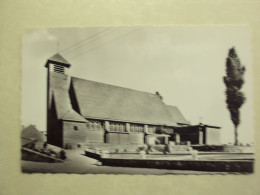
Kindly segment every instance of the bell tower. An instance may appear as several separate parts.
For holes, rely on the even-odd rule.
[[[58,53],[48,59],[45,65],[47,69],[47,142],[55,145],[62,146],[62,133],[61,128],[58,121],[56,106],[58,104],[63,104],[63,100],[55,99],[55,91],[65,91],[67,92],[69,86],[70,78],[67,74],[67,72],[71,65],[70,64],[67,60]]]
[[[65,74],[66,73],[66,69],[71,67],[69,66],[71,66],[69,62],[58,53],[48,59],[46,63],[45,67],[48,68],[49,71],[56,72],[61,74]]]

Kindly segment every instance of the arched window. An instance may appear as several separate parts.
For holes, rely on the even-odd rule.
[[[136,124],[134,127],[134,131],[137,132],[138,132],[138,128]]]
[[[100,130],[101,129],[101,125],[99,121],[97,124],[97,129]]]
[[[112,122],[110,125],[110,131],[114,131],[114,124]]]
[[[93,129],[95,129],[95,126],[92,120],[91,122],[91,129],[95,130]]]
[[[99,126],[97,122],[95,122],[95,129],[98,130],[99,128]]]
[[[143,132],[144,131],[144,127],[143,126],[139,126],[139,132]]]

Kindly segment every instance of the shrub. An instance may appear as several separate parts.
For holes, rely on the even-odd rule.
[[[60,159],[64,160],[67,159],[66,154],[67,153],[63,150],[61,150],[59,154]]]
[[[48,146],[47,142],[44,142],[43,147],[44,149],[47,148],[47,144]]]
[[[34,142],[32,142],[28,144],[28,148],[34,150],[35,148],[36,143]]]
[[[66,144],[65,147],[65,149],[72,149],[72,145],[70,144]]]
[[[167,144],[166,144],[163,150],[163,153],[166,154],[170,153],[170,146]]]

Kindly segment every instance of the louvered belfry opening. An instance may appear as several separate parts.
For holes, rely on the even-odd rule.
[[[55,72],[59,73],[64,74],[65,71],[64,66],[59,65],[55,64],[54,67],[54,72]]]

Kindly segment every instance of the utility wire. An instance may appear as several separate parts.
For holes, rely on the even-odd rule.
[[[84,45],[90,40],[93,38],[94,38],[99,35],[109,30],[111,28],[107,28],[102,31],[90,36],[83,40],[74,44],[73,45],[61,50],[60,49],[60,53],[64,53],[71,52],[73,50],[83,46]]]
[[[140,28],[138,29],[136,29],[123,35],[124,36],[116,37],[116,38],[111,40],[99,45],[98,46],[84,52],[82,52],[76,55],[69,58],[67,59],[71,59],[81,56],[81,55],[89,53],[100,47],[104,45],[113,42],[111,41],[115,41],[119,39],[127,36],[128,35],[140,30]]]

